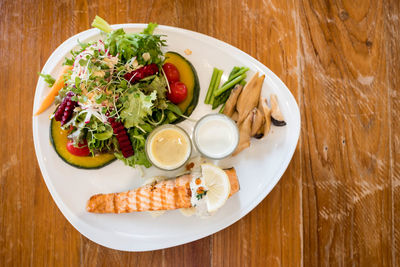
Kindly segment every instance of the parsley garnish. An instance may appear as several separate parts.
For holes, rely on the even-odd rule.
[[[204,191],[200,194],[197,194],[196,198],[199,200],[203,198],[204,195],[205,197],[208,191]]]

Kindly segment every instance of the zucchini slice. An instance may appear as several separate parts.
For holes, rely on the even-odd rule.
[[[63,161],[75,167],[83,169],[98,169],[107,165],[114,161],[116,159],[114,155],[109,153],[101,154],[94,156],[90,156],[84,157],[76,156],[72,154],[68,151],[66,147],[68,140],[67,135],[69,133],[61,128],[61,123],[57,121],[52,118],[50,126],[50,140],[56,152],[60,157]]]
[[[200,87],[199,81],[196,70],[192,64],[184,57],[178,53],[170,51],[165,54],[165,58],[166,58],[165,62],[174,64],[178,70],[180,74],[180,81],[184,83],[188,89],[188,93],[187,97],[183,102],[178,105],[182,112],[186,116],[190,116],[197,105],[199,99]],[[181,117],[177,120],[172,123],[180,122],[185,119]]]

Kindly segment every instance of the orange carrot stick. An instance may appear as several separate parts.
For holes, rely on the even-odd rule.
[[[34,115],[36,116],[40,114],[44,111],[49,107],[50,107],[58,93],[64,86],[64,74],[68,71],[72,69],[72,66],[64,66],[61,74],[57,79],[53,85],[50,91],[41,104],[41,105]]]

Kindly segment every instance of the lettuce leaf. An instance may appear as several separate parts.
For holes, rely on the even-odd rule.
[[[145,95],[142,91],[137,90],[128,95],[127,100],[123,104],[123,108],[121,112],[121,117],[124,122],[125,128],[130,128],[136,126],[136,127],[143,123],[144,123],[144,118],[152,114],[153,102],[157,97],[157,92],[153,91],[150,95]]]
[[[151,167],[152,165],[147,158],[145,151],[141,149],[139,150],[134,150],[134,155],[128,158],[126,158],[121,154],[123,153],[115,153],[113,154],[117,157],[116,158],[124,162],[125,165],[132,167],[136,167],[136,165],[141,165],[146,167],[147,168]]]
[[[128,158],[125,158],[120,152],[116,153],[115,154],[116,158],[121,160],[127,165],[133,167],[137,165],[142,165],[146,167],[147,168],[151,166],[152,165],[148,159],[146,154],[145,151],[145,145],[147,134],[148,133],[144,133],[137,128],[132,128],[128,130],[128,134],[131,141],[134,152],[134,155]],[[146,128],[143,124],[141,127]]]
[[[157,98],[155,102],[154,101],[154,106],[158,108],[163,110],[167,108],[166,100],[166,96],[167,88],[166,90],[167,84],[166,79],[162,76],[155,76],[155,77],[151,82],[151,83],[141,88],[146,94],[148,94],[155,91],[157,92]]]

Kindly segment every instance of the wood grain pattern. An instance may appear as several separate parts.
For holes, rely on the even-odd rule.
[[[117,266],[121,265],[152,266],[399,266],[400,260],[400,127],[397,121],[400,115],[400,2],[396,0],[366,1],[329,0],[301,1],[291,0],[195,1],[191,0],[131,1],[10,1],[0,1],[0,104],[3,108],[0,117],[2,147],[0,155],[0,266]],[[169,249],[140,253],[128,253],[107,249],[88,240],[77,232],[60,213],[47,190],[36,161],[32,138],[31,119],[34,92],[38,73],[54,49],[71,35],[90,28],[90,22],[96,14],[106,18],[111,23],[137,22],[142,23],[151,21],[201,32],[229,43],[254,56],[278,75],[290,89],[297,100],[301,111],[302,124],[301,137],[293,159],[282,179],[265,200],[240,221],[216,234],[191,243]]]
[[[399,17],[400,11],[400,3],[397,1],[388,1],[384,4],[385,16],[385,24],[386,54],[389,55],[386,67],[387,71],[386,76],[388,83],[386,93],[389,99],[389,112],[388,116],[389,126],[390,159],[389,164],[390,190],[390,194],[389,198],[392,204],[391,211],[391,231],[392,263],[396,265],[400,264],[400,193],[400,127],[397,121],[400,110],[400,95],[399,93],[400,77],[399,73],[400,57],[398,52],[400,49],[399,35],[400,37],[400,21]]]

